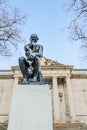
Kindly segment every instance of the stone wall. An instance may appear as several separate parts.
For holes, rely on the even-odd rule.
[[[9,111],[10,107],[11,99],[13,88],[13,79],[0,79],[0,122],[3,122],[7,120],[8,118]]]
[[[82,122],[86,122],[87,124],[87,79],[86,78],[82,79],[84,78],[75,78],[77,79],[73,79],[71,80],[72,90],[73,96],[74,106],[75,112],[77,119],[78,119]]]

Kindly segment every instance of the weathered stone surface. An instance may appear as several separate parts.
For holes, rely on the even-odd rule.
[[[53,130],[87,130],[87,125],[83,123],[57,123],[53,124]],[[5,123],[0,123],[0,130],[7,130],[8,122],[3,122]]]
[[[52,130],[87,130],[87,125],[83,123],[54,123],[53,125],[54,129]]]
[[[7,130],[8,122],[7,120],[6,122],[2,123],[0,123],[0,130]]]

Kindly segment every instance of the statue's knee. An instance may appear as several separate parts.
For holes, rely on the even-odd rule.
[[[39,60],[36,56],[35,60],[35,64],[39,65]]]

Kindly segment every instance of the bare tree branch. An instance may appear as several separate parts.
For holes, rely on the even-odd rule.
[[[17,44],[23,42],[23,40],[20,33],[19,26],[23,24],[26,17],[26,15],[23,15],[21,16],[18,10],[15,8],[13,12],[10,8],[8,10],[8,1],[4,0],[0,0],[0,55],[9,55],[9,46],[12,45],[16,48],[17,48]]]
[[[71,32],[71,34],[72,40],[77,41],[78,40],[82,41],[82,45],[81,48],[83,49],[87,49],[87,0],[73,0],[69,3],[71,3],[69,9],[71,9],[71,13],[72,12],[75,14],[71,16],[73,16],[73,17],[68,27],[68,28]],[[84,56],[87,57],[87,54]]]

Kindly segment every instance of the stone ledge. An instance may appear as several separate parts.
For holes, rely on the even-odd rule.
[[[53,126],[54,130],[87,130],[87,124],[81,123],[53,123]]]
[[[0,123],[0,130],[7,130],[8,122],[7,120],[6,122],[2,123]]]

